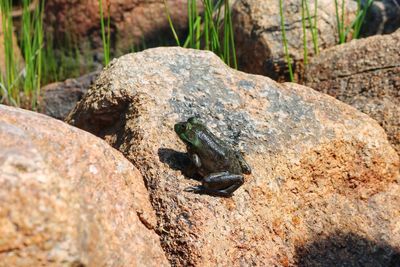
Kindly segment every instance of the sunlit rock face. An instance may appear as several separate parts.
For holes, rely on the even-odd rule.
[[[102,73],[82,100],[68,116],[67,122],[97,135],[119,150],[139,169],[144,178],[157,219],[156,232],[160,234],[162,246],[172,264],[179,266],[243,266],[254,265],[267,266],[316,265],[328,262],[331,266],[341,261],[344,265],[354,262],[364,265],[386,265],[399,259],[400,235],[398,228],[398,216],[400,211],[399,162],[398,155],[388,142],[385,132],[376,121],[346,104],[310,88],[290,83],[279,84],[266,77],[247,74],[228,68],[214,53],[180,48],[157,48],[134,54],[129,54],[113,61]],[[242,151],[246,160],[252,168],[252,174],[245,177],[245,183],[229,199],[184,192],[185,187],[200,184],[185,173],[189,164],[185,146],[172,129],[176,122],[185,120],[192,116],[199,116],[218,137]]]

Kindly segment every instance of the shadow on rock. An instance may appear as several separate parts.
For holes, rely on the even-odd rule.
[[[380,243],[363,238],[353,233],[337,233],[325,238],[314,241],[304,246],[296,248],[296,260],[299,267],[312,266],[318,266],[323,267],[334,266],[359,267],[363,266],[378,267],[400,267],[400,250],[384,243]]]
[[[190,179],[201,180],[201,176],[198,174],[194,165],[191,161],[187,154],[187,153],[175,151],[175,150],[167,148],[159,148],[158,153],[159,158],[161,162],[165,163],[172,169],[181,171],[184,176]]]

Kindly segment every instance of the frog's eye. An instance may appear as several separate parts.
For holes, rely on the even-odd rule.
[[[178,136],[181,133],[185,132],[187,125],[187,123],[178,123],[174,125],[174,129],[177,134],[178,132]]]
[[[188,122],[191,124],[200,124],[201,122],[199,117],[192,117],[188,119]]]

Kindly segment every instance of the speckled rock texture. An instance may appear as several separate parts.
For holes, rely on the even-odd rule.
[[[289,81],[289,76],[287,64],[284,58],[284,52],[279,5],[279,1],[251,0],[237,0],[233,7],[233,21],[239,68],[245,72],[264,75],[279,81]],[[288,45],[288,50],[293,62],[293,69],[298,80],[302,78],[303,66],[303,34],[301,8],[301,1],[284,1],[283,8],[284,12],[286,37]],[[334,1],[330,0],[319,0],[317,12],[318,16],[317,24],[319,29],[318,34],[318,45],[320,50],[336,45],[338,42],[337,25]],[[351,24],[355,16],[357,5],[355,1],[344,1],[345,5],[345,27]],[[314,46],[312,39],[311,30],[307,22],[307,44],[309,56],[314,54]],[[314,15],[314,1],[308,1],[311,14]]]
[[[95,136],[43,115],[23,110],[0,105],[0,262],[0,266],[168,266],[167,261],[161,247],[159,238],[151,228],[156,224],[155,214],[152,208],[141,176],[137,169],[117,151]]]
[[[49,84],[41,88],[40,112],[57,119],[64,120],[70,111],[74,108],[77,103],[83,96],[94,82],[100,72],[101,71],[96,71],[77,78],[68,79],[62,82],[57,82]]]
[[[106,15],[109,7],[110,12],[110,20],[112,49],[119,51],[131,51],[132,48],[141,45],[145,39],[147,46],[152,45],[152,41],[169,40],[174,40],[165,11],[164,0],[102,0],[103,4],[103,11]],[[45,30],[52,33],[55,41],[62,45],[68,44],[68,42],[74,41],[81,45],[88,41],[92,50],[94,48],[102,49],[101,28],[100,23],[99,0],[93,0],[78,1],[74,0],[47,0],[45,8],[46,9],[44,21]],[[187,0],[166,0],[171,18],[177,31],[186,29],[187,25]]]
[[[355,40],[349,43],[323,51],[319,56],[312,59],[305,72],[305,83],[309,86],[319,91],[329,94],[367,114],[378,121],[387,132],[389,140],[400,155],[400,45],[400,29],[394,33],[389,35],[370,37],[365,39]]]
[[[384,130],[370,117],[331,97],[306,87],[291,83],[279,84],[266,77],[246,74],[229,68],[214,53],[180,48],[157,48],[134,54],[126,55],[114,61],[102,72],[94,85],[67,118],[68,122],[102,137],[119,150],[138,168],[144,177],[158,220],[157,228],[164,248],[173,266],[290,266],[296,264],[307,266],[331,266],[338,262],[349,263],[361,262],[366,266],[383,266],[391,261],[396,262],[400,252],[400,210],[399,157],[387,140]],[[245,184],[235,192],[233,198],[221,198],[184,192],[185,187],[200,184],[187,173],[189,163],[185,146],[174,133],[173,124],[194,115],[200,116],[214,133],[243,152],[254,172],[245,178]]]

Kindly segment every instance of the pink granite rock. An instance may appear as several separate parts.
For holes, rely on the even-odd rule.
[[[158,235],[154,231],[156,218],[140,173],[117,151],[95,136],[43,115],[23,110],[0,105],[0,266],[165,266],[169,265],[161,248]]]

